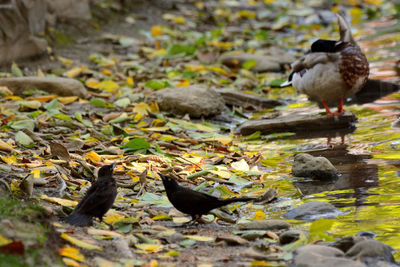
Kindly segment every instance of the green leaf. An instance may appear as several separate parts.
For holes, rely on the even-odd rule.
[[[13,62],[11,68],[12,73],[16,76],[18,77],[22,77],[24,76],[22,71],[21,70],[15,62]]]
[[[73,121],[69,116],[62,113],[58,113],[58,114],[53,115],[53,117],[66,121]]]
[[[45,109],[49,112],[47,113],[54,114],[59,113],[59,104],[57,100],[58,99],[54,99],[48,103],[44,105]]]
[[[125,149],[129,151],[135,151],[143,149],[147,149],[150,148],[150,144],[145,139],[141,138],[134,138],[124,145],[121,148]]]
[[[104,99],[100,98],[93,98],[89,103],[94,106],[99,107],[107,107],[107,105]]]
[[[113,103],[115,104],[115,105],[120,107],[125,108],[131,103],[129,98],[122,98]]]
[[[21,131],[18,131],[15,135],[15,141],[20,144],[24,146],[28,146],[34,143],[34,142],[28,135]]]
[[[276,79],[272,80],[269,84],[269,86],[274,87],[279,87],[280,89],[280,85],[284,82],[286,81],[283,79]]]
[[[259,140],[261,137],[261,132],[259,131],[257,131],[253,133],[252,134],[242,138],[243,142],[244,141]]]
[[[257,60],[253,59],[251,59],[247,61],[242,64],[242,67],[247,70],[249,70],[255,66],[257,65]]]
[[[179,244],[180,246],[185,247],[189,247],[194,245],[195,243],[196,245],[196,240],[190,239],[186,239],[182,241]]]
[[[76,120],[77,120],[86,126],[93,126],[93,123],[91,121],[83,120],[82,114],[79,112],[75,112],[74,116]]]
[[[188,56],[192,55],[196,52],[197,48],[192,44],[186,44],[188,45],[182,44],[171,44],[167,49],[167,58],[175,57]]]
[[[34,132],[35,124],[33,120],[19,120],[21,121],[17,121],[13,122],[9,125],[12,129],[19,130],[28,129]]]
[[[146,81],[145,86],[150,88],[154,90],[160,90],[165,88],[171,86],[168,82],[166,82],[159,80],[151,80],[147,82]]]

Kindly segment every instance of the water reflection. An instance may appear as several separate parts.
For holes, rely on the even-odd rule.
[[[335,191],[340,190],[353,189],[352,192],[344,192],[329,194],[329,198],[339,200],[337,201],[333,200],[332,203],[339,207],[358,206],[365,205],[366,199],[370,194],[367,192],[369,188],[379,186],[378,171],[378,167],[374,164],[368,164],[366,160],[371,158],[371,155],[365,154],[351,154],[348,149],[348,145],[338,145],[331,149],[306,152],[314,156],[322,156],[328,158],[337,169],[341,175],[337,180],[331,181],[312,181],[302,180],[294,182],[294,185],[301,190],[304,195],[310,195],[328,191]],[[346,199],[351,201],[342,202],[338,199]]]

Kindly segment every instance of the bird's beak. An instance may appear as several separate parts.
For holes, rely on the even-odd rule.
[[[161,173],[158,173],[158,174],[163,181],[167,180],[167,177]]]
[[[113,171],[117,163],[115,162],[114,161],[111,165],[111,168]]]

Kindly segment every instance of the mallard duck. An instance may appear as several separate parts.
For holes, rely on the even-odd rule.
[[[320,39],[314,42],[311,47],[311,53],[307,54],[292,64],[292,71],[287,82],[281,84],[281,87],[291,85],[297,90],[309,96],[311,99],[320,101],[324,106],[328,115],[340,115],[344,112],[343,107],[343,98],[359,91],[367,81],[369,73],[369,65],[367,59],[353,38],[349,25],[343,17],[337,14],[340,33],[340,40],[336,41],[332,40],[324,40]],[[330,112],[327,102],[339,100],[337,112]]]

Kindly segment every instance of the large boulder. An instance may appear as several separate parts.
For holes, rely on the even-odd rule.
[[[224,100],[220,94],[219,94],[213,89],[200,85],[193,85],[189,86],[183,87],[168,88],[152,93],[147,100],[157,102],[161,110],[167,111],[177,115],[182,115],[189,114],[190,117],[197,118],[204,116],[204,117],[208,117],[220,114],[226,107]]]
[[[25,58],[35,56],[42,54],[46,51],[47,43],[45,39],[39,37],[39,35],[44,33],[45,27],[46,0],[33,0],[29,1],[23,0],[4,0],[0,2],[0,65],[13,61],[20,58]]]
[[[23,95],[24,91],[35,89],[42,90],[54,94],[61,96],[78,96],[83,98],[87,97],[87,91],[80,81],[70,78],[48,77],[16,77],[14,78],[0,78],[0,86],[5,86],[9,89],[16,95]]]

